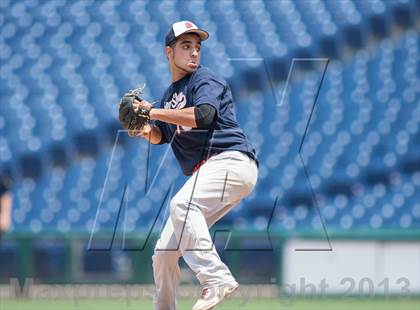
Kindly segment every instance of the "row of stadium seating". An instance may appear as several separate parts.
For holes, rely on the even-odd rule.
[[[376,35],[375,23],[364,23],[372,18],[381,19],[385,29],[390,29],[394,22],[411,27],[415,20],[416,5],[414,1],[312,1],[308,2],[278,1],[137,1],[45,1],[1,1],[1,31],[0,48],[1,52],[0,85],[2,103],[0,123],[0,162],[14,161],[28,153],[40,158],[44,153],[58,144],[62,148],[70,142],[78,141],[79,135],[91,130],[97,131],[115,119],[118,99],[123,91],[143,83],[149,84],[147,98],[158,98],[169,79],[163,53],[162,39],[173,20],[192,18],[199,21],[213,34],[204,47],[203,61],[226,78],[238,81],[242,71],[261,65],[260,58],[273,62],[273,77],[280,75],[282,70],[274,64],[281,58],[289,65],[290,57],[312,56],[337,57],[346,46],[361,47],[365,44],[352,44],[353,36],[363,36],[370,32]],[[249,83],[257,85],[259,80],[251,79]],[[405,16],[404,23],[400,22],[400,14]],[[240,62],[244,56],[250,60]],[[326,52],[336,50],[332,55]]]
[[[284,101],[275,101],[271,92],[262,91],[251,93],[247,100],[238,102],[238,114],[246,132],[256,147],[261,167],[259,182],[254,193],[224,219],[221,224],[232,224],[238,228],[266,229],[271,217],[274,201],[279,198],[271,225],[288,230],[299,228],[320,229],[321,222],[316,207],[318,207],[329,229],[378,228],[411,228],[419,226],[419,205],[417,188],[420,184],[418,141],[419,137],[418,118],[420,114],[418,78],[415,68],[419,66],[419,39],[416,31],[409,31],[397,39],[387,39],[371,50],[360,50],[348,62],[334,61],[329,65],[319,96],[308,134],[301,152],[316,196],[312,196],[298,151],[322,72],[312,71],[285,90],[286,84],[280,84],[274,89],[276,97],[282,98],[284,90]],[[168,146],[152,146],[149,170],[143,155],[148,153],[148,144],[140,140],[127,142],[126,134],[121,134],[113,148],[102,152],[96,158],[84,157],[67,168],[59,167],[52,168],[49,173],[36,180],[26,179],[16,191],[15,229],[36,231],[55,229],[61,232],[104,228],[112,229],[118,214],[125,185],[128,184],[127,205],[123,210],[126,231],[150,229],[168,190],[173,182],[175,191],[184,181]],[[145,182],[151,187],[150,195],[145,196]],[[162,161],[162,169],[153,184],[152,182]]]

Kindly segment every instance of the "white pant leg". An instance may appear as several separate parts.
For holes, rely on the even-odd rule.
[[[180,243],[179,248],[185,261],[195,273],[201,285],[205,287],[210,286],[216,286],[235,281],[229,269],[221,260],[212,242],[208,227],[212,225],[212,221],[217,220],[251,192],[257,180],[258,170],[255,162],[242,153],[233,151],[234,152],[224,152],[211,158],[195,173],[189,178],[185,184],[172,200],[170,214],[176,238]]]
[[[175,237],[171,218],[170,217],[167,221],[155,248],[154,254],[152,258],[153,262],[153,269],[156,291],[154,301],[154,310],[176,310],[176,301],[177,289],[179,284],[180,272],[178,261],[181,254],[179,250],[176,250],[178,246],[178,243]]]

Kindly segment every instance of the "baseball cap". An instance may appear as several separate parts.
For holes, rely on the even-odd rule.
[[[206,31],[199,28],[193,23],[189,21],[179,21],[181,22],[174,23],[166,35],[165,40],[165,45],[168,46],[172,43],[181,35],[187,33],[194,33],[200,36],[201,41],[208,39],[209,35]]]

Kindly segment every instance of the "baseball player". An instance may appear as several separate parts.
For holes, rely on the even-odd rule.
[[[157,310],[169,310],[176,309],[176,297],[180,274],[178,260],[181,255],[196,275],[203,289],[201,295],[192,310],[204,310],[212,308],[237,289],[239,285],[228,268],[221,260],[213,244],[208,229],[227,213],[253,190],[257,180],[258,166],[254,151],[237,122],[230,88],[226,81],[207,68],[200,65],[201,43],[210,37],[208,33],[189,21],[182,21],[173,24],[165,38],[165,51],[172,77],[172,83],[165,92],[159,107],[152,107],[150,103],[144,100],[134,100],[133,109],[153,121],[147,123],[139,132],[131,131],[129,135],[142,137],[154,144],[170,143],[174,153],[185,175],[191,176],[170,202],[170,215],[156,245],[153,257],[153,268],[156,290],[154,305]]]
[[[11,216],[12,200],[12,196],[10,190],[11,184],[11,180],[7,175],[0,172],[0,241],[3,234],[10,228],[11,224]]]

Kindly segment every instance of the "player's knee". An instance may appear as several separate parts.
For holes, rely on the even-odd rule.
[[[176,223],[176,222],[184,220],[185,218],[186,213],[187,209],[187,204],[184,200],[179,199],[175,196],[171,201],[170,206],[170,216],[173,222]]]

